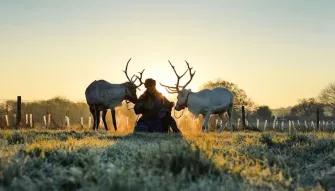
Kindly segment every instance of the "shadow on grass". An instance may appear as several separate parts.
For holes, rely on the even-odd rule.
[[[275,140],[275,138],[270,134],[263,134],[259,139],[260,145],[251,145],[241,148],[239,152],[243,153],[249,157],[258,159],[265,162],[265,166],[271,169],[278,168],[282,171],[284,176],[287,180],[292,179],[288,189],[296,189],[300,187],[307,188],[312,188],[320,184],[323,188],[328,189],[335,188],[335,139],[327,137],[323,138],[317,138],[316,136],[309,134],[297,134],[291,135],[285,140],[280,142]]]
[[[8,144],[12,145],[19,144],[25,144],[25,143],[29,144],[38,139],[46,139],[44,140],[52,139],[56,139],[61,141],[65,141],[70,138],[81,139],[88,137],[95,137],[101,139],[108,139],[112,140],[120,138],[124,138],[124,136],[122,135],[115,135],[103,132],[87,131],[61,131],[39,130],[34,130],[24,131],[16,130],[14,131],[10,131],[10,133],[6,134],[0,133],[0,138],[3,139],[7,140]]]
[[[204,190],[243,190],[253,188],[244,182],[242,178],[237,175],[229,174],[216,168],[212,161],[204,156],[199,149],[192,146],[185,141],[182,136],[177,135],[157,134],[135,134],[121,137],[105,136],[88,132],[86,133],[65,132],[52,135],[55,138],[72,136],[81,138],[83,136],[103,136],[100,138],[117,141],[107,148],[93,149],[89,147],[71,151],[60,149],[45,152],[43,156],[24,152],[20,152],[15,156],[8,166],[1,166],[0,188],[12,190],[75,190],[79,189],[88,190]]]

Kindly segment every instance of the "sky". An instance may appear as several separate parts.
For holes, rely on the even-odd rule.
[[[185,60],[189,62],[197,72],[189,87],[196,92],[202,84],[210,80],[220,79],[233,82],[246,91],[247,95],[258,105],[268,105],[273,108],[284,107],[296,104],[300,98],[316,97],[322,89],[335,80],[335,1],[331,0],[233,0],[213,0],[209,1],[197,0],[131,0],[116,1],[60,0],[55,1],[47,0],[0,0],[0,99],[13,99],[20,94],[23,100],[39,100],[60,96],[76,101],[83,101],[85,88],[94,80],[103,79],[113,83],[123,83],[127,80],[122,71],[128,59],[132,58],[129,67],[129,73],[135,73],[145,68],[144,78],[153,78],[162,83],[171,84],[175,83],[175,76],[168,63],[169,58],[180,73],[186,69]]]

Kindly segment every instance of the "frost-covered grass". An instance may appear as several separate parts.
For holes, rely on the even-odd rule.
[[[283,133],[272,132],[260,133],[251,132],[200,133],[185,133],[181,136],[170,134],[117,134],[113,132],[71,131],[26,130],[14,131],[6,130],[0,132],[0,190],[143,190],[263,190],[328,189],[335,188],[335,135],[331,133],[301,134],[288,135]]]

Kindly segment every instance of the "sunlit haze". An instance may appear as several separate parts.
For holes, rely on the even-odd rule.
[[[123,70],[128,58],[132,58],[129,67],[129,73],[135,73],[145,68],[144,78],[153,78],[160,82],[172,85],[177,80],[168,62],[169,58],[180,73],[186,70],[185,59],[189,62],[197,72],[189,87],[195,91],[204,83],[210,80],[221,79],[235,83],[247,93],[256,104],[267,105],[273,108],[288,106],[297,103],[298,99],[317,96],[322,88],[334,80],[335,64],[335,1],[327,0],[298,0],[292,1],[288,0],[276,1],[272,0],[228,1],[173,0],[167,1],[148,0],[144,1],[88,1],[84,0],[66,1],[47,1],[43,0],[29,1],[1,0],[0,5],[0,56],[1,72],[0,77],[1,99],[14,99],[18,94],[27,100],[36,100],[62,96],[75,101],[83,101],[85,88],[95,79],[104,79],[112,83],[126,82]],[[159,86],[160,91],[165,90]]]

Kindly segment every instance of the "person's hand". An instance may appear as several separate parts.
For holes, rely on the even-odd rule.
[[[171,109],[174,105],[174,102],[170,102],[169,105]]]

